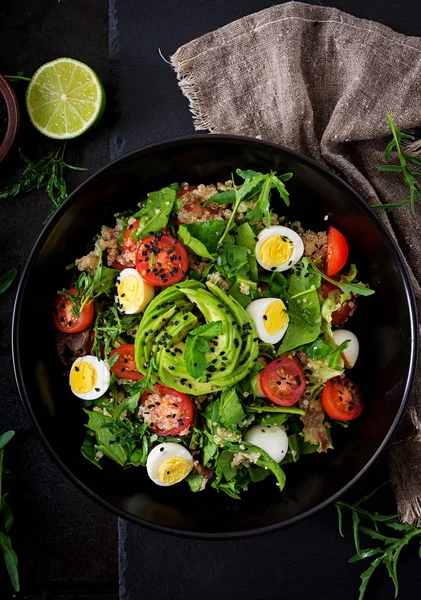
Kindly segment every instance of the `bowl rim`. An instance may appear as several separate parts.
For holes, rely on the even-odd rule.
[[[4,137],[0,142],[0,162],[4,160],[16,141],[19,128],[20,116],[19,105],[13,88],[4,76],[0,74],[0,93],[2,96],[6,105],[8,115],[8,119],[6,131]]]
[[[377,214],[356,190],[327,167],[293,149],[271,142],[250,137],[230,134],[194,134],[155,142],[135,149],[108,163],[92,174],[79,185],[58,208],[40,233],[31,251],[20,280],[15,300],[12,319],[12,355],[15,378],[20,397],[35,430],[53,461],[74,485],[82,492],[115,515],[128,521],[159,533],[194,539],[211,540],[242,539],[274,532],[310,517],[336,501],[358,481],[378,459],[383,452],[402,420],[410,396],[414,386],[419,347],[418,316],[414,292],[409,272],[401,252],[391,234]],[[353,196],[364,214],[377,227],[388,249],[394,257],[405,288],[406,299],[408,303],[411,330],[409,371],[399,408],[386,436],[371,458],[351,480],[333,495],[322,502],[302,513],[278,523],[243,531],[211,532],[200,532],[177,529],[142,519],[116,506],[95,493],[72,472],[59,457],[51,446],[35,416],[26,388],[19,355],[20,317],[22,301],[30,272],[47,237],[83,188],[102,176],[105,171],[139,154],[182,144],[187,145],[199,142],[211,144],[226,141],[236,144],[247,143],[287,153],[319,169],[326,177],[331,178],[347,189]]]

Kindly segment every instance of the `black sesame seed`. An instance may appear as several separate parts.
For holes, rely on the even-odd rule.
[[[79,372],[80,368],[79,370],[79,367],[75,366],[75,371],[78,372]]]
[[[160,452],[163,452],[164,451],[164,447],[161,447],[160,450]]]

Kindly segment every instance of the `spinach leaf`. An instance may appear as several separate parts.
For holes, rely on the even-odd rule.
[[[316,360],[322,360],[328,356],[332,351],[332,347],[326,343],[319,337],[314,341],[296,348],[297,352],[302,352],[307,354],[311,359]]]
[[[270,414],[272,415],[267,414],[262,417],[260,423],[263,425],[273,425],[278,426],[283,425],[283,423],[289,419],[289,415],[287,414]]]
[[[317,290],[320,286],[320,276],[316,273],[311,272],[309,269],[310,262],[308,258],[304,258],[301,264],[297,264],[292,271],[288,288],[288,296],[287,305],[290,322],[286,333],[278,349],[278,355],[306,344],[313,342],[319,336],[321,329],[321,317],[319,300]]]
[[[252,482],[258,482],[262,481],[267,478],[270,474],[269,470],[259,466],[255,465],[251,465],[248,469],[249,474]]]
[[[184,225],[180,225],[178,232],[178,238],[181,243],[188,248],[194,253],[202,258],[206,258],[213,261],[216,259],[215,255],[210,254],[205,245],[199,240],[191,235],[190,231]]]
[[[279,272],[273,272],[268,280],[269,285],[264,292],[262,296],[265,297],[275,298],[279,298],[285,302],[286,302],[286,292],[288,285],[288,281],[286,277]]]
[[[11,285],[16,277],[18,271],[14,268],[12,268],[4,275],[0,278],[0,294],[3,294]]]
[[[255,463],[259,466],[269,469],[276,477],[280,490],[284,489],[286,479],[285,474],[281,467],[261,448],[249,443],[243,441],[239,444],[228,444],[227,449],[234,453],[248,453],[259,454],[260,456]]]
[[[186,480],[192,492],[197,492],[201,491],[204,477],[197,472],[198,471],[193,470],[187,477]]]
[[[247,397],[251,394],[255,398],[256,394],[257,376],[260,371],[264,370],[265,367],[258,361],[256,361],[253,366],[252,369],[246,377],[237,384],[237,388],[243,395]]]
[[[234,427],[241,421],[244,419],[245,415],[235,389],[231,387],[223,390],[220,397],[220,420],[223,425],[229,428]]]
[[[81,448],[81,452],[83,456],[98,468],[102,469],[102,467],[99,460],[95,458],[97,450],[95,444],[96,440],[95,435],[92,435],[91,432],[87,432],[83,443]]]
[[[226,222],[222,220],[211,220],[204,222],[197,222],[184,225],[184,226],[193,237],[201,242],[207,249],[210,254],[214,254],[216,251],[218,242],[221,237],[226,225]]]
[[[241,306],[245,307],[249,305],[253,300],[259,296],[258,288],[257,287],[257,283],[241,276],[237,276],[234,285],[229,289],[228,294],[237,300]],[[250,293],[245,293],[246,290]]]
[[[237,227],[236,232],[236,241],[239,246],[243,246],[247,248],[248,252],[248,259],[250,270],[251,275],[250,276],[251,280],[257,283],[258,279],[258,272],[257,261],[255,256],[256,238],[254,232],[249,223],[244,223]]]
[[[217,262],[218,271],[225,277],[232,280],[236,275],[247,276],[249,272],[248,251],[245,246],[240,246],[229,243],[224,243],[222,250],[218,255]]]
[[[139,225],[131,235],[134,239],[141,240],[150,235],[156,233],[165,227],[168,223],[169,217],[173,210],[174,204],[176,199],[177,191],[174,186],[169,186],[157,191],[149,193],[145,202],[140,210],[133,216],[140,219]]]
[[[203,203],[203,207],[210,203],[214,203],[220,206],[227,204],[231,204],[235,202],[235,190],[229,190],[227,191],[219,192],[211,197]]]
[[[217,460],[217,464],[219,464],[222,470],[223,475],[227,481],[232,480],[236,475],[238,467],[232,467],[231,464],[234,457],[234,453],[225,449],[219,456]]]

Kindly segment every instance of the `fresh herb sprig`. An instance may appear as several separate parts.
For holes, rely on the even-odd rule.
[[[387,164],[379,166],[378,170],[382,172],[399,173],[403,175],[405,183],[408,185],[410,193],[409,199],[395,203],[376,205],[373,209],[389,211],[394,208],[401,206],[410,205],[412,214],[415,216],[415,202],[417,198],[421,198],[421,188],[416,179],[421,173],[411,170],[411,165],[421,166],[421,159],[408,153],[402,148],[402,139],[413,139],[411,135],[401,132],[395,124],[390,114],[387,114],[387,118],[393,137],[389,144],[387,145],[384,156],[385,161],[388,161],[393,150],[395,150],[400,164]]]
[[[0,278],[0,294],[2,294],[7,291],[12,284],[17,274],[17,270],[14,268],[12,268]]]
[[[205,353],[210,351],[209,341],[211,340],[221,332],[222,325],[222,321],[215,321],[200,326],[190,331],[186,339],[185,355],[186,367],[189,374],[196,378],[202,376],[205,370],[206,364]]]
[[[46,221],[50,218],[59,205],[67,198],[67,187],[65,177],[65,170],[68,169],[79,171],[86,171],[86,168],[71,165],[65,161],[66,143],[63,143],[56,152],[50,152],[45,156],[41,158],[38,162],[34,162],[28,158],[20,151],[20,157],[26,166],[18,181],[0,192],[0,199],[21,195],[36,190],[44,189],[47,193],[53,204]]]
[[[386,482],[352,505],[339,501],[335,505],[338,512],[339,528],[340,535],[344,538],[343,529],[343,511],[348,511],[352,514],[353,531],[356,554],[349,559],[350,564],[369,558],[373,559],[370,565],[361,575],[361,584],[359,588],[359,600],[363,600],[369,580],[379,565],[383,564],[386,568],[395,588],[395,599],[398,595],[399,587],[397,575],[397,564],[401,551],[414,538],[421,539],[421,529],[400,522],[398,514],[383,515],[376,512],[372,513],[362,506],[373,496],[390,482]],[[375,540],[376,547],[362,548],[360,537],[361,533]],[[390,529],[394,531],[394,536],[390,535]]]
[[[19,577],[17,566],[18,562],[17,556],[13,548],[10,536],[10,531],[13,525],[13,516],[9,505],[7,501],[8,494],[3,492],[2,485],[4,449],[13,437],[15,432],[11,430],[4,433],[0,436],[0,547],[2,551],[7,571],[9,575],[13,588],[17,592],[20,590]]]

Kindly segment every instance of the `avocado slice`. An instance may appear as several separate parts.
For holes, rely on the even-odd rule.
[[[145,373],[150,360],[153,356],[158,367],[157,379],[167,386],[192,395],[200,395],[214,392],[236,383],[245,377],[252,368],[258,354],[257,336],[253,322],[240,304],[209,281],[206,286],[198,282],[189,280],[166,288],[149,304],[142,318],[135,340],[135,361],[140,372]],[[200,324],[199,312],[207,323],[221,320],[222,326],[220,334],[210,341],[211,351],[206,353],[207,369],[199,380],[193,378],[187,371],[184,357],[185,339],[189,332]]]

